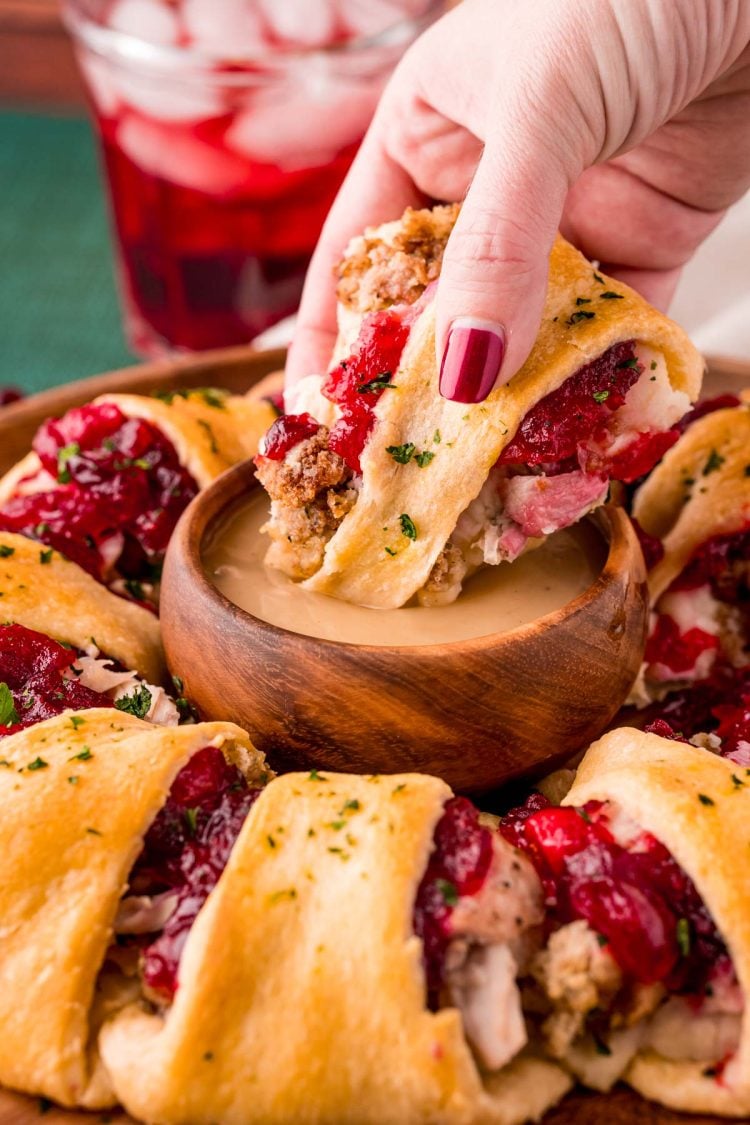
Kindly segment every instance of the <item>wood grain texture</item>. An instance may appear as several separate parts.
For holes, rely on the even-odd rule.
[[[280,768],[319,768],[360,772],[418,771],[441,775],[455,790],[480,792],[526,774],[554,768],[592,740],[607,725],[629,689],[641,662],[647,619],[645,568],[631,524],[621,508],[602,510],[597,519],[611,546],[602,574],[588,590],[560,610],[512,632],[439,645],[391,648],[318,640],[268,624],[231,604],[204,575],[201,547],[216,520],[258,488],[251,462],[230,470],[200,494],[182,518],[170,545],[163,575],[160,613],[166,653],[172,672],[184,678],[187,695],[206,713],[238,722]]]

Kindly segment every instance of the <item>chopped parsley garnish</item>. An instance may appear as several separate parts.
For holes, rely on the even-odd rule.
[[[77,785],[79,781],[79,777],[76,775],[72,775],[67,778],[68,783],[73,785]]]
[[[604,278],[601,276],[595,271],[594,270],[593,275],[594,279],[601,284],[604,284]]]
[[[593,393],[592,397],[596,403],[601,404],[605,402],[608,398],[610,394],[609,390],[600,390]]]
[[[86,827],[86,833],[97,836],[102,836],[102,832],[97,829],[93,827]]]
[[[53,556],[53,549],[51,548],[40,550],[39,558],[42,565],[50,564]]]
[[[72,761],[89,761],[93,756],[91,749],[87,746],[84,746],[81,752],[74,755],[67,760]]]
[[[357,393],[364,394],[375,393],[387,389],[396,389],[391,382],[392,376],[392,372],[384,371],[374,378],[357,386]]]
[[[413,541],[417,539],[418,535],[416,526],[411,518],[408,514],[405,513],[400,515],[399,519],[401,527],[402,534],[409,539]]]
[[[58,451],[57,460],[57,478],[60,483],[69,483],[71,479],[70,471],[67,466],[68,462],[74,457],[79,455],[80,451],[80,445],[75,441],[64,446]]]
[[[271,849],[275,849],[277,845],[275,839],[271,834],[267,834],[266,838],[269,846]]]
[[[27,769],[30,771],[35,771],[47,768],[48,764],[44,759],[39,756],[31,762],[27,764]]]
[[[416,451],[416,445],[412,442],[408,442],[400,445],[393,445],[386,447],[386,451],[394,460],[400,464],[407,464],[412,458]]]
[[[79,716],[71,715],[70,720],[71,724],[74,730],[76,730],[85,723],[85,719]]]
[[[152,704],[152,695],[148,688],[144,685],[136,688],[134,692],[119,699],[115,700],[114,705],[116,709],[134,716],[141,719],[145,718]]]
[[[691,943],[690,924],[687,918],[683,917],[677,920],[676,931],[676,938],[678,946],[683,957],[689,956],[691,948]]]
[[[197,825],[198,809],[193,807],[188,807],[183,810],[184,818],[188,832],[191,836],[195,836]]]
[[[430,464],[430,462],[434,459],[435,455],[434,453],[426,450],[424,450],[415,455],[414,459],[419,468],[423,468]]]
[[[566,321],[566,325],[573,326],[581,321],[593,319],[596,315],[593,311],[581,310],[574,312]]]
[[[184,388],[175,390],[154,392],[154,397],[170,405],[176,398],[187,399],[194,395],[202,398],[206,405],[218,409],[224,409],[227,392],[217,388]]]
[[[732,774],[731,777],[733,783],[736,788],[744,787],[744,783],[741,778],[737,777],[737,774]]]
[[[2,544],[0,547],[0,558],[4,559],[12,556],[15,552],[15,548]]]
[[[617,364],[616,367],[618,369],[636,369],[638,366],[638,362],[636,358],[632,357]]]
[[[624,295],[608,290],[601,294],[600,295],[600,299],[606,299],[610,300],[615,299],[624,299]]]
[[[450,906],[454,906],[457,904],[459,897],[456,887],[453,883],[445,879],[437,879],[435,885],[442,896],[445,903]]]
[[[433,435],[433,444],[439,444],[441,441],[441,433],[438,428]]]
[[[650,370],[654,371],[657,367],[657,363],[655,360],[650,362]]]
[[[397,551],[387,546],[384,549],[387,554],[392,557],[396,557]]]
[[[210,442],[210,449],[211,453],[216,454],[219,452],[218,446],[214,432],[209,422],[203,419],[197,419],[199,425],[205,430]]]
[[[133,579],[126,579],[124,583],[125,588],[128,594],[135,599],[141,601],[146,600],[144,589],[140,581]]]
[[[348,812],[354,812],[359,811],[361,807],[359,799],[350,799],[345,802],[340,811],[339,815],[343,815]]]
[[[328,779],[319,773],[316,769],[312,769],[308,776],[308,780],[315,781],[327,781]]]
[[[576,306],[580,306],[586,304],[591,303],[591,299],[580,297],[576,297]]]
[[[705,806],[714,806],[715,802],[712,798],[702,793],[698,793],[698,800]]]
[[[0,726],[5,727],[16,725],[20,722],[20,718],[15,708],[13,696],[7,683],[0,681]]]
[[[612,1055],[611,1049],[607,1043],[598,1036],[593,1036],[596,1053],[599,1055],[608,1057]]]
[[[714,448],[711,451],[702,472],[704,477],[719,469],[726,459]]]

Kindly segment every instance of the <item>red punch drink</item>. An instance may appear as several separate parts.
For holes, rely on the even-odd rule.
[[[119,275],[128,337],[133,348],[145,356],[243,343],[296,310],[306,267],[326,214],[367,127],[384,84],[405,48],[444,7],[433,0],[76,0],[65,0],[66,20],[73,31],[101,141],[119,258]]]

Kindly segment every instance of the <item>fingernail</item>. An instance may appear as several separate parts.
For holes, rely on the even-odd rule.
[[[449,331],[441,363],[439,386],[441,395],[450,400],[463,403],[478,403],[486,398],[497,381],[505,353],[505,332],[502,326],[494,322],[471,318],[458,318],[452,324]]]

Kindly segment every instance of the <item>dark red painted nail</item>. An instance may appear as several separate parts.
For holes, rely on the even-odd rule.
[[[464,403],[477,403],[483,401],[493,388],[499,376],[505,352],[505,332],[502,326],[488,321],[469,318],[459,318],[451,324],[441,363],[439,387],[442,396],[453,401]]]

